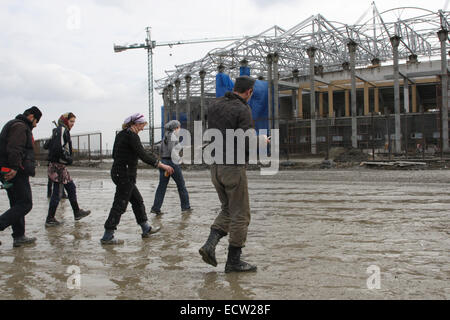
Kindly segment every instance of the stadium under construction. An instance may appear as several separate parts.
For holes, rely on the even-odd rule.
[[[166,71],[167,77],[156,81],[156,88],[163,96],[162,124],[171,119],[180,119],[185,128],[193,129],[193,121],[202,121],[207,128],[207,109],[211,99],[220,96],[227,87],[232,88],[232,80],[242,74],[248,74],[258,79],[259,86],[250,102],[256,128],[280,129],[280,150],[290,155],[322,153],[332,147],[368,149],[378,153],[407,154],[413,152],[449,152],[448,113],[448,71],[449,11],[434,12],[423,8],[404,7],[379,12],[374,2],[369,10],[354,24],[329,21],[320,14],[312,16],[287,30],[275,25],[257,35],[237,41],[223,48],[213,50],[200,60],[176,66],[174,70]]]

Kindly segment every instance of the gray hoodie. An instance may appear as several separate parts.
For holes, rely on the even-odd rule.
[[[171,158],[172,156],[172,151],[174,147],[178,144],[179,144],[179,138],[174,132],[175,129],[181,126],[180,122],[176,120],[170,120],[164,127],[164,138],[162,139],[161,146],[161,155],[160,153],[161,158]]]

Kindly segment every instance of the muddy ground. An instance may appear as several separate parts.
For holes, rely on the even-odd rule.
[[[203,262],[198,251],[208,236],[209,227],[219,210],[219,201],[211,183],[208,171],[184,171],[193,211],[190,215],[182,216],[175,184],[171,181],[163,207],[164,215],[160,217],[148,214],[151,224],[163,226],[161,232],[143,241],[130,207],[123,217],[116,236],[125,240],[125,246],[103,247],[100,243],[104,223],[112,203],[115,188],[106,169],[72,168],[71,173],[76,183],[80,207],[92,210],[92,215],[78,222],[74,221],[69,202],[63,199],[56,216],[65,224],[58,228],[44,228],[44,222],[48,207],[45,169],[40,168],[36,177],[31,179],[34,198],[34,208],[27,218],[27,235],[37,237],[37,243],[34,247],[13,248],[10,227],[0,234],[0,299],[291,299],[450,299],[450,171],[399,171],[358,168],[335,170],[297,170],[281,171],[275,176],[261,176],[258,171],[248,172],[252,215],[247,244],[243,251],[243,258],[258,266],[258,272],[250,274],[224,274],[227,240],[221,240],[216,252],[219,265],[215,268]],[[139,170],[138,184],[149,212],[157,184],[156,170]],[[368,289],[368,269],[371,265],[380,270],[379,289]],[[72,265],[80,269],[80,288],[71,289],[68,270]],[[8,208],[6,192],[0,191],[0,213]]]

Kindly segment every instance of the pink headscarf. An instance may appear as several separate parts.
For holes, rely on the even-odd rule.
[[[129,127],[134,124],[147,123],[147,121],[144,116],[145,115],[138,113],[136,113],[126,118],[122,126],[124,129]]]

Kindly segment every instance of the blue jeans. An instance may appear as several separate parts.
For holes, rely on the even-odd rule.
[[[179,195],[181,204],[181,209],[185,210],[190,208],[189,197],[187,190],[185,186],[185,183],[180,166],[175,164],[169,159],[162,159],[161,162],[172,167],[174,169],[174,173],[171,176],[174,180],[177,185]],[[153,211],[159,212],[163,203],[166,191],[170,178],[165,176],[165,171],[160,168],[160,178],[158,187],[156,191],[154,202],[152,208]]]

